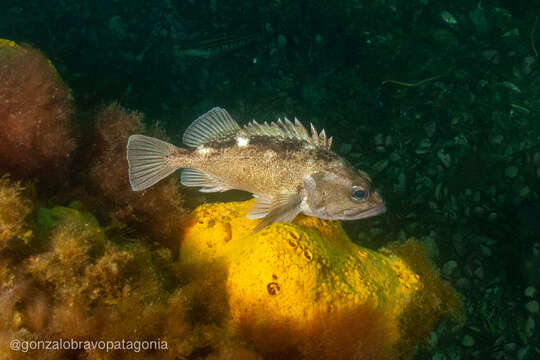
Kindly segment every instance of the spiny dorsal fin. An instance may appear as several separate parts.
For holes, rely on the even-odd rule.
[[[240,127],[236,122],[228,113],[225,109],[217,107],[210,110],[195,120],[187,129],[184,133],[183,138],[184,144],[191,147],[195,147],[213,140],[226,137],[239,131]]]
[[[272,136],[288,139],[295,139],[305,141],[312,145],[324,148],[329,150],[332,143],[332,137],[327,138],[324,128],[319,134],[313,125],[314,124],[310,124],[311,135],[309,132],[296,117],[293,123],[285,117],[283,122],[280,118],[276,122],[260,124],[254,120],[243,127],[244,129],[249,135]]]

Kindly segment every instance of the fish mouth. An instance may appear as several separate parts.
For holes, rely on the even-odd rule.
[[[379,206],[362,211],[358,213],[356,211],[352,210],[345,210],[344,213],[345,217],[349,220],[354,220],[366,218],[382,214],[382,213],[386,212],[387,209],[384,203],[380,205]]]

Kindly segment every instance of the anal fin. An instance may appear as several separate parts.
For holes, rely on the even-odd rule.
[[[201,187],[200,192],[223,192],[231,189],[218,179],[202,171],[195,169],[191,168],[187,168],[182,170],[181,175],[181,184],[185,186],[192,187]]]

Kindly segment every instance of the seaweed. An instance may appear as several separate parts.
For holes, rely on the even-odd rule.
[[[108,201],[112,214],[115,218],[144,232],[157,241],[174,248],[178,245],[178,230],[186,214],[183,205],[184,201],[177,178],[173,177],[147,190],[140,192],[136,192],[131,189],[128,178],[128,166],[126,158],[126,146],[128,138],[131,134],[144,132],[143,117],[141,113],[126,110],[118,104],[114,103],[103,108],[96,113],[95,138],[95,146],[92,157],[89,180],[102,197]]]
[[[32,209],[32,202],[22,194],[23,188],[20,183],[11,181],[6,174],[0,178],[0,253],[5,249],[15,246],[14,241],[19,240],[19,246],[21,241],[26,244],[32,236],[32,231],[27,226],[25,221]]]
[[[41,52],[27,45],[18,45],[13,42],[0,39],[0,120],[0,171],[7,172],[18,178],[31,178],[54,183],[66,180],[65,174],[69,167],[76,146],[73,99],[70,89],[65,85],[52,64]]]

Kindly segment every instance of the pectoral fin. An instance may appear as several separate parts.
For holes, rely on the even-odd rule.
[[[246,216],[250,219],[256,219],[261,218],[261,220],[254,229],[253,232],[257,232],[267,226],[277,222],[291,222],[301,211],[300,207],[302,200],[302,195],[295,193],[283,193],[272,198],[257,196],[257,200]]]

